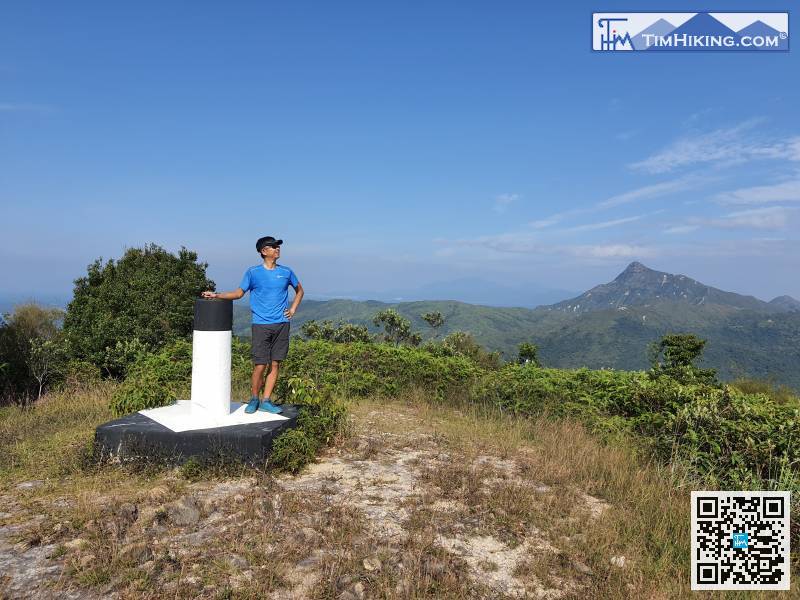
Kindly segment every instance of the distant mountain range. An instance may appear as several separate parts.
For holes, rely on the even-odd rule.
[[[304,301],[293,323],[293,333],[299,333],[300,326],[309,319],[343,321],[366,325],[373,331],[377,331],[370,319],[380,310],[391,306],[411,320],[415,330],[430,337],[430,329],[419,315],[437,309],[446,317],[439,336],[458,330],[469,331],[487,348],[501,351],[507,359],[513,358],[520,342],[537,343],[544,364],[564,368],[588,367],[592,368],[647,369],[646,349],[649,343],[668,333],[694,333],[707,340],[704,365],[717,368],[722,378],[729,379],[744,375],[769,378],[800,390],[800,301],[788,296],[780,296],[768,302],[712,287],[688,277],[653,270],[638,262],[632,262],[611,282],[599,285],[571,299],[533,309],[483,306],[454,301],[426,301],[391,303],[352,300]],[[246,303],[236,303],[234,317],[235,334],[249,336],[249,309]]]

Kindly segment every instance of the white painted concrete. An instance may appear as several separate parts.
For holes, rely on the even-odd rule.
[[[259,411],[253,414],[244,413],[245,404],[234,402],[229,404],[233,411],[228,414],[221,415],[208,411],[202,406],[193,401],[185,400],[178,400],[175,404],[158,408],[138,411],[175,432],[179,432],[272,421],[287,420],[286,416]]]
[[[211,415],[221,418],[231,413],[231,349],[232,335],[231,331],[200,331],[194,330],[193,338],[191,401]]]

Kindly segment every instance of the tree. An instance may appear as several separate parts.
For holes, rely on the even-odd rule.
[[[518,364],[532,364],[537,367],[541,366],[538,357],[538,347],[534,344],[525,342],[519,345],[518,354]]]
[[[59,339],[32,338],[29,342],[28,367],[31,375],[38,385],[36,392],[36,400],[40,399],[46,386],[63,373],[67,362],[67,354],[65,345],[59,335]]]
[[[397,345],[409,340],[412,336],[411,329],[411,324],[409,320],[402,316],[395,309],[386,309],[376,314],[373,319],[373,323],[377,326],[383,326],[385,331],[384,335],[384,339]]]
[[[651,373],[655,376],[663,374],[671,377],[683,383],[697,383],[716,384],[716,369],[700,369],[694,362],[701,359],[706,340],[699,338],[693,334],[668,334],[649,346],[649,357],[652,369]]]
[[[65,346],[59,324],[65,316],[61,309],[48,308],[32,303],[16,306],[12,314],[6,315],[0,327],[0,364],[7,365],[0,370],[0,390],[5,400],[20,404],[25,404],[32,399],[40,397],[46,388],[63,370],[66,360]]]
[[[433,330],[434,338],[437,336],[438,328],[442,326],[445,320],[442,314],[438,310],[433,312],[428,312],[421,315],[421,317]]]
[[[69,304],[64,322],[64,330],[74,356],[104,368],[111,376],[121,376],[120,369],[107,361],[108,353],[120,343],[125,344],[137,339],[137,344],[154,349],[176,339],[188,337],[192,329],[194,301],[202,291],[215,289],[215,283],[206,277],[207,263],[198,263],[196,253],[183,248],[175,255],[154,244],[149,244],[142,248],[130,248],[119,261],[98,259],[88,266],[87,276],[75,279],[73,299]]]
[[[340,321],[336,326],[329,320],[318,322],[315,320],[309,320],[301,326],[301,333],[310,339],[331,341],[339,343],[362,342],[371,342],[371,337],[366,326],[353,324]]]
[[[461,355],[469,358],[482,367],[491,369],[495,369],[499,367],[501,363],[500,352],[489,352],[475,341],[474,337],[468,332],[459,331],[455,331],[446,336],[441,342],[442,346],[453,355]]]

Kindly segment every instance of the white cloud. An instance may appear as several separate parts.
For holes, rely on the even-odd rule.
[[[685,233],[703,227],[711,227],[725,229],[733,229],[744,228],[768,230],[784,229],[788,224],[791,216],[797,207],[774,206],[731,212],[720,217],[709,218],[689,217],[685,225],[677,226],[664,230],[664,233]]]
[[[701,226],[694,224],[696,225],[685,225],[675,226],[669,227],[663,230],[663,233],[670,234],[680,234],[689,233],[698,229]]]
[[[743,188],[718,194],[713,199],[720,204],[738,204],[742,205],[753,204],[764,204],[774,202],[800,202],[800,179],[795,179],[776,184]]]
[[[733,212],[728,214],[721,218],[709,220],[709,224],[714,226],[724,228],[733,228],[782,229],[786,227],[791,213],[795,209],[791,207],[776,206],[776,207],[759,208]]]
[[[653,248],[632,244],[599,244],[597,245],[585,245],[567,246],[561,247],[562,251],[576,257],[589,258],[643,258],[652,257],[657,255],[657,251]]]
[[[590,231],[608,228],[627,223],[639,220],[646,215],[637,215],[635,216],[627,217],[618,219],[595,223],[584,224],[564,229],[563,232],[569,232]]]
[[[645,186],[611,197],[597,204],[598,208],[608,208],[641,200],[659,197],[693,188],[708,182],[709,178],[693,177],[684,177]]]
[[[763,119],[751,119],[733,127],[682,137],[655,154],[641,161],[630,164],[631,168],[651,173],[665,173],[679,168],[703,164],[731,165],[761,159],[800,160],[800,137],[765,141],[755,128],[763,123]]]
[[[534,229],[543,229],[559,223],[565,219],[574,216],[595,211],[591,208],[582,208],[580,209],[573,209],[553,214],[543,219],[533,221],[528,223],[528,226]]]
[[[516,202],[520,199],[520,195],[515,193],[506,193],[495,196],[493,209],[499,213],[504,213],[508,208],[512,204]]]

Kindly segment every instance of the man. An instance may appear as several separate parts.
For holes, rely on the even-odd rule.
[[[304,295],[303,289],[292,269],[276,263],[280,256],[280,247],[283,241],[266,235],[257,241],[256,248],[264,263],[249,268],[245,273],[238,288],[233,291],[219,293],[208,291],[201,293],[204,298],[239,299],[249,290],[252,316],[252,354],[254,365],[251,381],[251,397],[245,410],[249,415],[258,410],[279,414],[283,409],[271,402],[271,396],[277,380],[281,361],[286,358],[289,347],[290,320],[294,315]],[[270,367],[264,386],[263,398],[258,400],[266,366]],[[288,308],[288,286],[295,290],[294,300]]]

